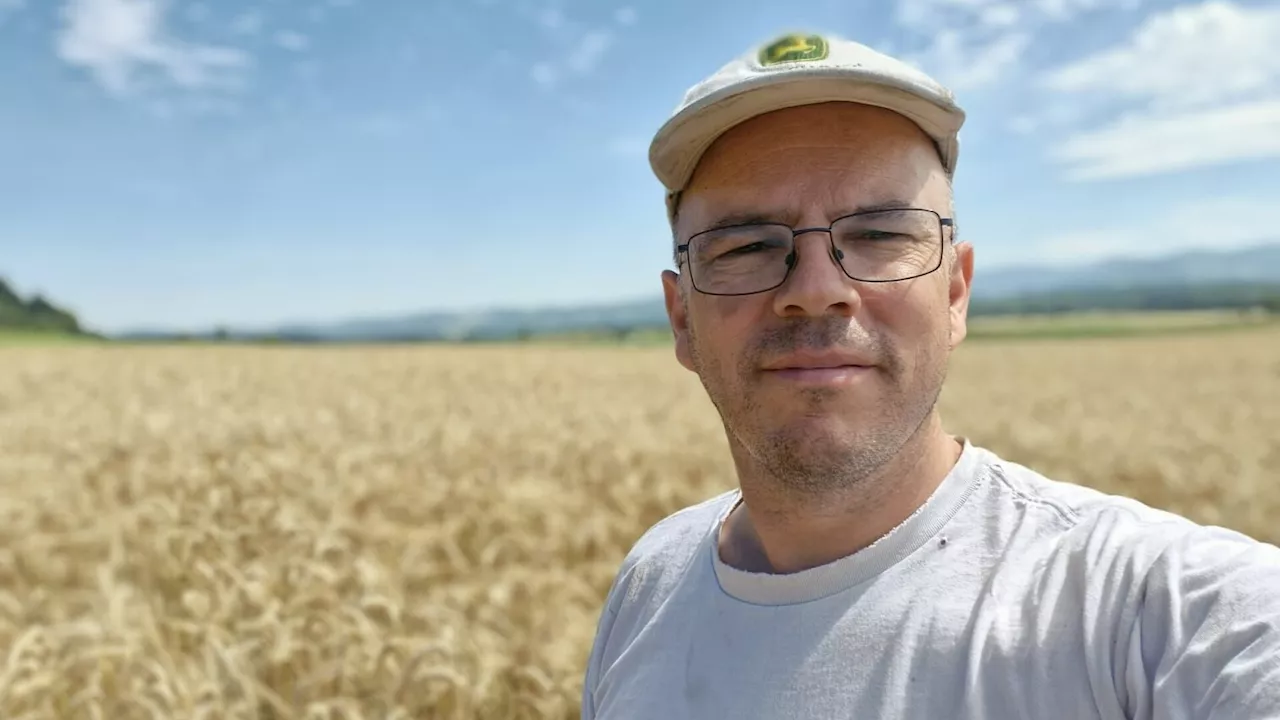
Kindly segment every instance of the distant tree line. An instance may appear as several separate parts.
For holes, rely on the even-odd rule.
[[[1238,284],[1162,285],[1098,288],[1044,293],[1004,299],[975,300],[970,309],[972,315],[1055,314],[1074,312],[1103,311],[1131,312],[1140,311],[1245,310],[1262,310],[1280,314],[1280,284]]]
[[[0,278],[0,330],[20,330],[47,331],[79,334],[83,333],[80,323],[74,314],[55,305],[39,294],[23,299],[4,280]]]

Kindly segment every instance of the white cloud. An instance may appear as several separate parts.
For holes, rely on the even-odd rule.
[[[1133,9],[1142,0],[898,0],[895,19],[901,26],[919,33],[926,43],[924,50],[906,55],[906,59],[958,91],[978,89],[991,86],[1006,79],[1011,71],[1024,64],[1025,53],[1040,34],[1051,31],[1054,26],[1075,19],[1083,13],[1099,9]]]
[[[1040,23],[1060,23],[1073,20],[1084,14],[1098,10],[1133,10],[1141,5],[1142,0],[899,0],[896,6],[898,22],[910,27],[934,29],[969,20],[978,20],[987,25],[1006,26],[1019,19]]]
[[[566,59],[566,66],[573,72],[580,74],[586,74],[592,71],[600,61],[604,54],[613,42],[612,36],[608,31],[589,31]]]
[[[1211,0],[1200,5],[1180,7],[1151,17],[1123,45],[1079,60],[1047,74],[1044,81],[1048,89],[1069,93],[1096,93],[1118,98],[1152,102],[1157,110],[1199,107],[1236,100],[1257,98],[1259,94],[1280,92],[1280,56],[1273,51],[1280,42],[1280,7],[1245,7],[1221,0]]]
[[[1128,115],[1100,129],[1076,133],[1050,152],[1053,158],[1066,166],[1067,178],[1073,180],[1096,180],[1149,175],[1235,162],[1268,158],[1280,160],[1280,99],[1169,115],[1160,113]]]
[[[1133,10],[1139,8],[1143,0],[1032,0],[1035,8],[1049,18],[1055,21],[1063,21],[1073,19],[1079,15],[1101,9],[1108,10]]]
[[[535,83],[545,88],[558,86],[566,77],[588,75],[594,71],[615,41],[615,31],[603,28],[590,28],[564,15],[556,4],[537,8],[526,3],[517,5],[517,11],[537,24],[550,38],[558,50],[555,56],[533,63],[530,74]],[[622,25],[633,24],[638,16],[633,9],[624,7],[614,13],[614,20]]]
[[[979,20],[982,25],[993,28],[1010,28],[1016,26],[1020,21],[1022,13],[1017,6],[1010,4],[996,4],[982,9],[979,14]]]
[[[1174,207],[1150,221],[1137,225],[1102,226],[1048,238],[1035,244],[1034,254],[1037,261],[1062,265],[1085,263],[1116,257],[1151,258],[1179,251],[1237,249],[1275,240],[1275,225],[1273,215],[1274,202],[1271,198],[1219,197]]]
[[[1009,69],[1016,67],[1030,41],[1030,35],[1019,26],[1025,16],[1016,4],[1000,0],[902,0],[897,6],[897,20],[901,25],[919,32],[929,40],[922,51],[904,54],[904,59],[933,76],[956,91],[978,88],[999,81]]]
[[[158,72],[174,85],[188,90],[235,86],[239,75],[249,64],[249,57],[238,49],[185,42],[170,35],[165,26],[166,3],[162,0],[68,0],[61,12],[63,25],[58,34],[56,44],[57,53],[64,62],[87,69],[105,90],[116,96],[124,96],[138,89],[139,75],[149,70]]]
[[[233,19],[230,28],[233,33],[237,35],[251,36],[256,35],[261,31],[264,25],[264,18],[263,14],[260,10],[254,9],[240,14]]]
[[[541,62],[535,64],[531,70],[531,75],[535,82],[544,87],[551,87],[558,81],[558,73],[550,63]]]
[[[280,47],[289,51],[298,52],[305,50],[308,45],[308,41],[307,37],[297,32],[289,30],[285,30],[275,33],[275,43]]]
[[[1012,32],[1004,33],[987,42],[977,42],[961,31],[953,29],[939,32],[934,42],[925,54],[911,57],[909,61],[934,75],[939,81],[957,91],[982,87],[998,81],[1011,68],[1017,65],[1031,41],[1031,36],[1023,32]]]
[[[541,26],[548,30],[555,30],[563,27],[565,20],[563,14],[558,8],[552,7],[547,7],[539,14],[538,21]]]
[[[958,14],[970,17],[992,6],[1004,4],[996,0],[899,0],[896,6],[896,18],[901,24],[911,27],[931,29],[937,27],[941,15],[946,15],[953,18]]]
[[[1068,166],[1069,178],[1085,180],[1152,174],[1251,159],[1280,157],[1280,57],[1272,49],[1280,45],[1280,7],[1243,6],[1222,0],[1211,0],[1198,5],[1179,7],[1148,17],[1124,43],[1047,72],[1040,83],[1058,106],[1073,106],[1083,116],[1102,116],[1100,123],[1091,129],[1078,129],[1052,152],[1052,157]]]

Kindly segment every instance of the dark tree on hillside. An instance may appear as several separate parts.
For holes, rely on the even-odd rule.
[[[55,305],[39,294],[28,300],[21,298],[4,280],[0,278],[0,329],[46,330],[73,333],[81,333],[82,329],[75,315]]]

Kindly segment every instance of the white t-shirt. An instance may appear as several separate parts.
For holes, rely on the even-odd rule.
[[[1205,527],[1136,502],[1048,478],[966,441],[960,460],[928,502],[906,522],[865,550],[819,567],[786,575],[747,573],[721,563],[716,540],[721,522],[741,497],[737,489],[675,513],[648,529],[627,555],[608,596],[586,670],[582,718],[596,720],[950,718],[1151,718],[1280,719],[1280,549],[1226,529]]]

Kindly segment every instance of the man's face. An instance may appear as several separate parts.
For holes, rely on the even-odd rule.
[[[692,288],[687,262],[680,273],[664,272],[664,289],[679,361],[699,377],[723,419],[736,455],[799,489],[813,491],[855,483],[893,457],[930,416],[943,383],[950,351],[963,339],[973,252],[966,244],[946,248],[939,270],[916,279],[890,283],[860,283],[847,277],[833,259],[828,233],[806,233],[796,237],[796,262],[783,286],[760,294],[732,297],[705,295]],[[897,202],[949,216],[950,192],[942,166],[928,138],[907,119],[881,109],[846,103],[830,103],[778,111],[742,124],[720,138],[703,157],[681,203],[675,229],[681,242],[736,215],[751,214],[796,227],[826,227],[835,219],[870,206]],[[805,364],[802,353],[837,355],[840,362],[859,365],[833,370],[780,369]],[[944,245],[951,246],[950,228],[945,228]]]

